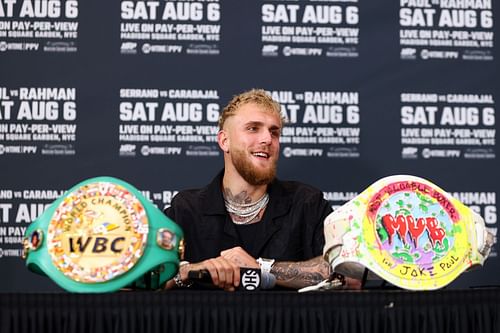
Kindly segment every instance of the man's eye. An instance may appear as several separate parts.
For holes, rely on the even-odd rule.
[[[256,127],[248,127],[247,130],[250,131],[256,131]]]

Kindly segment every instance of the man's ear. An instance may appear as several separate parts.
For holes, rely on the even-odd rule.
[[[220,130],[217,135],[217,138],[219,146],[225,153],[228,153],[229,151],[229,138],[227,132],[224,130]]]

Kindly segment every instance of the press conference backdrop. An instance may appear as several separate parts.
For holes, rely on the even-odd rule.
[[[178,190],[206,185],[222,167],[222,157],[216,142],[217,120],[220,110],[234,94],[255,87],[265,88],[281,104],[289,122],[281,138],[279,177],[307,182],[321,189],[334,207],[340,206],[379,178],[395,174],[409,174],[428,178],[480,213],[495,235],[498,229],[496,196],[500,191],[496,137],[496,107],[500,85],[498,43],[499,6],[491,0],[402,0],[398,1],[338,0],[254,0],[130,1],[66,0],[0,0],[0,292],[60,291],[51,281],[26,270],[21,255],[22,236],[27,227],[49,204],[75,184],[90,177],[105,175],[121,178],[136,186],[161,209],[168,206]],[[483,269],[464,274],[450,286],[459,288],[500,284],[500,263],[497,244]]]

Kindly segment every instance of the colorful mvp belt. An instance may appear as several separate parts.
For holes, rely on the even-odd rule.
[[[179,252],[183,251],[182,239],[183,233],[179,226],[168,218],[135,188],[126,182],[110,177],[98,177],[84,181],[67,191],[65,195],[56,200],[28,229],[24,241],[24,251],[27,267],[34,272],[47,275],[63,288],[73,292],[110,292],[125,287],[131,286],[155,289],[162,286],[166,281],[174,276],[178,268]]]
[[[361,279],[366,268],[379,277],[399,287],[414,290],[428,290],[440,288],[450,283],[466,270],[474,266],[482,265],[489,254],[493,241],[493,235],[486,230],[483,219],[477,214],[437,186],[426,180],[413,176],[399,175],[384,178],[376,182],[356,197],[329,215],[325,220],[325,238],[324,257],[331,265],[333,270],[351,277]]]

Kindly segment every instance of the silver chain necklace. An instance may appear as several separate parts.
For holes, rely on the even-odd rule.
[[[224,200],[225,206],[228,212],[235,215],[239,217],[238,221],[232,218],[232,219],[235,224],[242,225],[248,224],[260,213],[261,209],[265,207],[269,201],[269,196],[266,192],[260,199],[255,202],[246,204],[232,201],[224,196]]]

